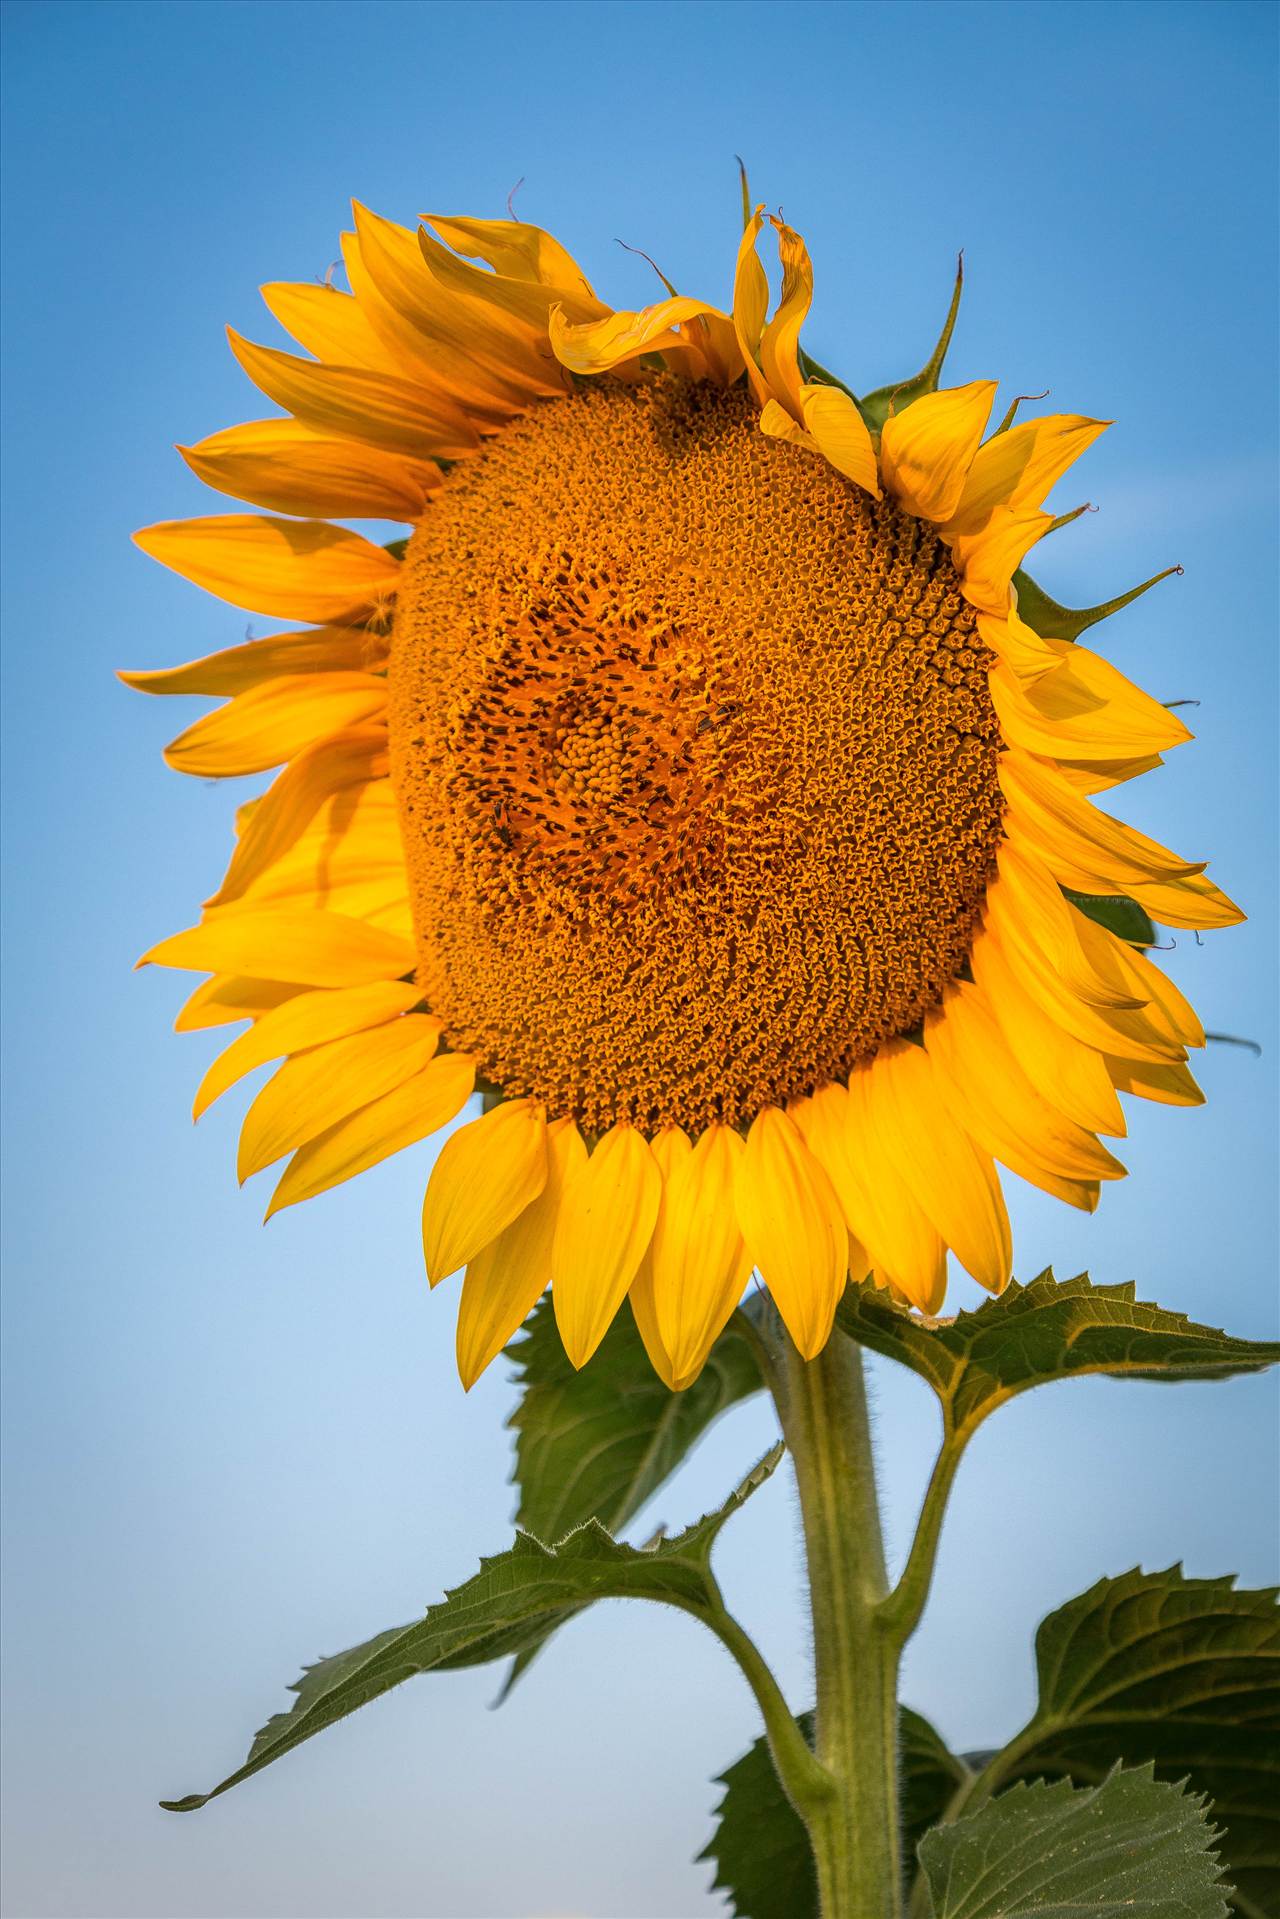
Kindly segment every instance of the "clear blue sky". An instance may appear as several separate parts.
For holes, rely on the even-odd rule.
[[[1078,482],[1099,510],[1057,537],[1039,570],[1059,597],[1102,598],[1177,560],[1187,570],[1101,631],[1106,652],[1165,699],[1195,699],[1199,742],[1128,794],[1129,817],[1213,868],[1254,915],[1245,930],[1180,942],[1168,962],[1212,1026],[1257,1036],[1268,1053],[1210,1052],[1203,1112],[1134,1111],[1127,1181],[1090,1222],[1019,1192],[1019,1272],[1081,1268],[1248,1335],[1274,1321],[1275,1168],[1274,9],[1270,4],[481,4],[42,1],[7,6],[7,945],[8,1913],[166,1919],[714,1915],[701,1848],[718,1772],[755,1733],[751,1704],[728,1661],[684,1619],[655,1608],[603,1608],[571,1629],[499,1715],[490,1671],[416,1682],[193,1819],[161,1815],[156,1798],[209,1784],[234,1763],[301,1663],[410,1616],[508,1537],[508,1388],[499,1365],[465,1401],[452,1371],[452,1301],[426,1293],[416,1240],[425,1148],[261,1229],[262,1196],[235,1189],[232,1098],[193,1132],[185,1116],[211,1041],[169,1034],[182,980],[130,968],[140,949],[187,922],[225,860],[231,796],[165,771],[158,750],[185,718],[121,690],[111,669],[173,662],[241,639],[246,619],[141,558],[127,535],[155,518],[217,510],[171,449],[259,410],[222,340],[223,322],[272,341],[257,283],[324,275],[352,194],[405,221],[424,209],[495,216],[522,175],[521,212],[560,233],[619,305],[650,298],[650,273],[614,236],[650,251],[684,291],[726,290],[739,217],[733,153],[812,244],[818,283],[812,350],[865,389],[915,368],[936,332],[961,244],[970,276],[951,372],[1116,420]],[[999,1742],[1030,1705],[1032,1627],[1051,1605],[1133,1562],[1274,1577],[1274,1394],[1265,1382],[1167,1388],[1093,1381],[1032,1395],[985,1428],[964,1471],[942,1551],[939,1594],[908,1660],[904,1694],[960,1745]],[[724,1582],[801,1705],[808,1692],[790,1489],[780,1473],[724,1540]],[[901,1549],[936,1433],[924,1390],[876,1367],[884,1488],[895,1549]],[[758,1405],[733,1414],[650,1516],[677,1522],[717,1500],[770,1436]]]

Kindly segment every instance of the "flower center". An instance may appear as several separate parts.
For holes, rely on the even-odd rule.
[[[534,1095],[595,1133],[624,1118],[644,1127],[748,1122],[763,1105],[807,1092],[918,1024],[965,961],[1000,837],[999,732],[985,681],[989,659],[944,547],[930,527],[864,495],[814,455],[764,437],[747,394],[662,377],[639,387],[600,381],[534,412],[449,476],[426,510],[407,551],[390,650],[392,778],[401,816],[423,991],[453,1045],[476,1054],[482,1074],[511,1095]]]

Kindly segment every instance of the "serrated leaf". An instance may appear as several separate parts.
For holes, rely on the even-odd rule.
[[[1093,1373],[1158,1381],[1217,1379],[1265,1368],[1280,1359],[1280,1343],[1242,1340],[1156,1306],[1137,1301],[1133,1284],[1095,1285],[1084,1274],[1060,1283],[1048,1270],[1024,1287],[1012,1280],[1004,1293],[951,1320],[927,1322],[895,1304],[871,1284],[848,1289],[837,1311],[837,1322],[853,1339],[917,1371],[938,1393],[950,1431],[969,1434],[994,1408],[1023,1390],[1058,1379]]]
[[[523,1395],[509,1423],[517,1432],[515,1477],[519,1488],[518,1525],[549,1543],[594,1517],[616,1536],[676,1470],[708,1427],[729,1407],[763,1388],[751,1342],[739,1313],[728,1323],[697,1380],[682,1393],[672,1393],[654,1373],[629,1310],[620,1311],[596,1354],[581,1371],[573,1368],[564,1351],[548,1296],[544,1297],[507,1353],[516,1364]],[[548,1628],[520,1657],[504,1688],[504,1698],[552,1628]]]
[[[509,1550],[482,1561],[480,1570],[415,1622],[383,1633],[357,1647],[308,1668],[293,1689],[299,1696],[291,1711],[274,1716],[256,1736],[245,1763],[209,1792],[162,1803],[168,1811],[191,1811],[238,1784],[317,1733],[416,1674],[471,1665],[517,1650],[533,1629],[602,1598],[640,1598],[668,1603],[695,1613],[706,1608],[711,1596],[709,1564],[712,1547],[723,1525],[774,1470],[784,1450],[780,1443],[766,1455],[724,1504],[673,1539],[642,1549],[615,1540],[593,1519],[552,1548],[521,1532]]]
[[[1189,1777],[1194,1790],[1207,1795],[1223,1834],[1220,1849],[1242,1913],[1280,1914],[1280,1623],[1275,1590],[1237,1590],[1231,1579],[1189,1579],[1177,1567],[1151,1574],[1136,1570],[1102,1581],[1043,1620],[1035,1639],[1040,1702],[1026,1729],[991,1761],[986,1778],[990,1786],[1045,1776],[1095,1782],[1112,1764],[1154,1764],[1157,1777],[1174,1782]]]
[[[818,1919],[817,1883],[811,1848],[803,1823],[782,1790],[764,1737],[719,1777],[725,1791],[717,1811],[716,1831],[700,1857],[714,1862],[717,1870],[713,1888],[729,1893],[732,1911],[743,1919]],[[904,1856],[912,1858],[917,1840],[942,1817],[956,1789],[973,1778],[965,1763],[950,1753],[930,1723],[906,1707],[900,1713],[900,1771]],[[814,1714],[809,1712],[796,1716],[807,1743],[812,1744]]]
[[[1179,565],[1165,570],[1116,598],[1086,609],[1073,609],[1063,606],[1050,596],[1021,568],[1014,573],[1013,583],[1017,591],[1019,616],[1038,634],[1044,638],[1074,641],[1091,626],[1109,617],[1138,598],[1155,585],[1183,570]]]
[[[1063,886],[1062,892],[1069,902],[1088,917],[1122,940],[1146,947],[1154,946],[1156,940],[1155,927],[1144,909],[1133,899],[1121,894],[1095,895],[1078,893]]]
[[[1078,1790],[1067,1781],[1019,1786],[956,1823],[935,1828],[921,1843],[919,1857],[931,1897],[933,1919],[1226,1919],[1227,1910],[1204,1802],[1179,1787],[1157,1781],[1146,1768],[1130,1772],[1114,1771],[1099,1785]]]

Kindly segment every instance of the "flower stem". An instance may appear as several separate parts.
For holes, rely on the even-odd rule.
[[[900,1919],[902,1894],[897,1762],[897,1680],[901,1640],[885,1630],[880,1615],[887,1583],[861,1354],[857,1345],[836,1329],[820,1356],[806,1363],[787,1339],[778,1397],[779,1413],[797,1477],[809,1572],[816,1676],[815,1754],[835,1789],[805,1814],[817,1865],[820,1919]]]

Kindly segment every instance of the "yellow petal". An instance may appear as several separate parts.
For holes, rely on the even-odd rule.
[[[1012,1272],[1012,1235],[1006,1208],[994,1164],[950,1113],[931,1058],[920,1045],[898,1040],[882,1047],[862,1076],[878,1135],[922,1210],[971,1276],[990,1292],[1001,1292]]]
[[[1049,530],[1053,523],[1051,516],[1033,508],[996,507],[980,531],[970,535],[959,535],[952,543],[952,559],[960,574],[963,596],[980,612],[1005,617],[1011,604],[1013,576],[1030,550]]]
[[[679,1390],[682,1383],[677,1374],[660,1332],[654,1298],[653,1261],[653,1239],[640,1262],[628,1293],[631,1310],[651,1365],[671,1391]],[[666,1191],[677,1169],[691,1154],[693,1146],[681,1127],[662,1128],[651,1142],[651,1149],[663,1181],[663,1194],[655,1227],[655,1238],[661,1221]]]
[[[378,294],[430,341],[460,352],[465,360],[475,363],[482,375],[492,371],[509,391],[554,396],[563,391],[554,361],[537,353],[531,329],[512,321],[498,306],[466,290],[446,284],[434,260],[429,264],[418,236],[356,204],[354,208],[359,258]],[[353,289],[363,304],[364,295],[347,254]]]
[[[262,771],[280,764],[322,740],[386,715],[387,683],[383,677],[357,672],[329,672],[276,678],[247,690],[191,725],[165,749],[165,761],[176,770],[199,777],[230,777]]]
[[[287,1206],[303,1201],[352,1177],[432,1133],[453,1119],[474,1090],[475,1065],[466,1055],[451,1053],[437,1056],[411,1078],[305,1144],[293,1155],[272,1197],[267,1217]]]
[[[132,689],[156,695],[186,694],[219,697],[234,695],[275,676],[366,669],[382,649],[372,635],[350,626],[324,626],[246,643],[173,668],[142,671],[119,671],[116,677]]]
[[[358,234],[343,235],[343,257],[352,288],[371,326],[391,349],[405,374],[443,399],[462,406],[474,421],[504,422],[523,409],[534,396],[533,389],[512,364],[504,344],[496,354],[488,352],[482,327],[468,328],[468,313],[464,304],[451,302],[429,275],[413,234],[357,209]]]
[[[992,1156],[1029,1181],[1085,1210],[1092,1210],[1097,1197],[1090,1189],[1097,1181],[1123,1177],[1125,1169],[1099,1141],[1052,1106],[1052,1088],[1037,1090],[1007,1046],[989,1006],[977,985],[958,981],[948,991],[940,1007],[925,1019],[925,1045],[941,1075],[941,1087],[955,1117]]]
[[[428,1015],[414,1014],[316,1047],[287,1059],[260,1091],[248,1109],[240,1135],[237,1168],[241,1183],[269,1164],[311,1140],[419,1072],[435,1054],[442,1022]]]
[[[1060,759],[1103,762],[1163,752],[1193,737],[1178,717],[1084,647],[1074,644],[1061,664],[1026,687],[1003,664],[988,676],[991,695],[1006,740],[1030,753]]]
[[[740,1135],[724,1125],[710,1126],[666,1180],[651,1251],[654,1305],[660,1338],[676,1377],[685,1385],[697,1376],[712,1345],[740,1301],[751,1267],[737,1219],[734,1197],[735,1178],[744,1148]]]
[[[1067,884],[1073,883],[1067,866],[1110,875],[1113,890],[1124,890],[1129,882],[1178,879],[1203,871],[1203,863],[1187,862],[1141,833],[1091,806],[1054,768],[1024,753],[1010,750],[1001,756],[998,770],[1003,792],[1025,830],[1033,831],[1052,870]]]
[[[661,1339],[653,1299],[653,1280],[651,1263],[646,1259],[641,1262],[628,1293],[629,1305],[648,1358],[656,1374],[671,1391],[680,1390],[680,1382]]]
[[[1025,989],[1019,971],[1000,944],[980,934],[971,947],[970,964],[976,982],[986,996],[1009,1047],[1035,1084],[1052,1087],[1055,1105],[1086,1131],[1123,1136],[1127,1127],[1101,1053],[1068,1034]]]
[[[1116,1089],[1156,1102],[1175,1106],[1194,1107],[1204,1103],[1204,1094],[1187,1067],[1175,1063],[1159,1064],[1107,1056],[1106,1065]]]
[[[796,1118],[810,1146],[833,1180],[851,1236],[863,1246],[878,1279],[924,1311],[936,1311],[946,1292],[946,1249],[941,1236],[907,1184],[882,1135],[882,1121],[870,1110],[868,1073],[865,1068],[852,1076],[848,1090],[832,1083],[819,1089],[810,1102],[801,1102]]]
[[[901,412],[890,414],[881,435],[881,471],[886,488],[908,512],[939,522],[951,520],[960,501],[970,467],[985,431],[996,389],[996,382],[976,381],[962,387],[925,394]]]
[[[987,889],[985,919],[989,931],[1007,933],[1017,946],[1034,946],[1043,964],[1060,977],[1063,984],[1088,1005],[1107,1010],[1140,1010],[1146,1003],[1146,995],[1135,995],[1130,985],[1118,978],[1113,964],[1100,969],[1085,951],[1079,917],[1070,907],[1038,848],[1020,833],[1001,845],[997,860],[997,878]]]
[[[466,1391],[514,1335],[550,1283],[552,1247],[558,1215],[568,1181],[586,1164],[587,1152],[574,1122],[560,1119],[547,1126],[545,1146],[546,1180],[539,1195],[494,1239],[468,1263],[461,1294],[457,1328],[457,1364]]]
[[[246,1074],[271,1061],[387,1022],[415,1007],[422,994],[414,984],[384,981],[362,986],[299,993],[258,1017],[252,1029],[239,1037],[216,1058],[205,1075],[195,1097],[193,1118],[198,1120],[213,1102]]]
[[[258,1017],[304,990],[296,984],[225,975],[215,975],[198,986],[186,1000],[174,1023],[175,1032],[203,1030]]]
[[[875,497],[880,497],[875,455],[868,431],[854,403],[838,389],[811,384],[802,390],[803,423],[795,419],[778,400],[770,398],[762,409],[759,422],[760,430],[769,437],[777,438],[825,458],[833,468],[857,482]]]
[[[947,535],[976,532],[997,506],[1041,507],[1052,486],[1111,423],[1079,416],[1051,415],[994,435],[974,455],[954,517],[947,529]]]
[[[573,1366],[581,1368],[599,1345],[629,1287],[650,1241],[661,1195],[661,1175],[646,1140],[629,1125],[616,1125],[600,1139],[587,1163],[569,1183],[560,1210],[552,1254],[553,1302],[563,1344]]]
[[[804,242],[798,234],[774,215],[770,219],[777,235],[783,280],[777,309],[761,333],[759,352],[761,369],[772,393],[796,420],[803,419],[803,382],[798,359],[799,334],[813,299],[813,268]]]
[[[234,354],[250,378],[270,399],[318,431],[356,440],[422,461],[433,457],[462,458],[478,449],[478,435],[461,410],[424,387],[388,375],[359,368],[325,366],[249,342],[229,328],[228,335]]]
[[[881,495],[876,455],[869,431],[854,401],[840,389],[819,384],[808,384],[801,389],[802,414],[805,427],[812,437],[818,449],[833,468],[861,486],[876,499]]]
[[[1100,967],[1111,963],[1133,993],[1145,999],[1144,1013],[1157,1031],[1168,1038],[1175,1048],[1200,1047],[1205,1043],[1204,1029],[1193,1007],[1170,978],[1150,958],[1134,949],[1107,929],[1080,914],[1085,923],[1080,930],[1083,947]]]
[[[1155,920],[1167,926],[1197,930],[1213,930],[1240,923],[1247,917],[1203,872],[1167,881],[1147,881],[1129,884],[1129,892]]]
[[[162,941],[143,956],[138,966],[150,963],[196,971],[243,974],[255,979],[287,981],[310,986],[343,986],[403,977],[412,973],[416,957],[411,943],[336,914],[298,909],[273,909],[220,915]]]
[[[535,369],[545,355],[547,319],[553,306],[560,305],[573,323],[605,318],[610,309],[593,295],[569,285],[550,286],[523,274],[511,276],[477,267],[441,244],[426,226],[419,226],[415,238],[430,274],[440,287],[467,311],[480,314],[488,324],[503,329],[530,357]]]
[[[536,1100],[507,1100],[450,1136],[435,1162],[425,1195],[422,1218],[424,1255],[429,1282],[433,1285],[469,1262],[497,1237],[538,1197],[547,1180],[547,1128],[544,1108]]]
[[[979,613],[978,628],[980,636],[1001,662],[1024,685],[1034,682],[1060,664],[1065,644],[1046,640],[1034,632],[1018,613],[1016,589],[1011,586],[1007,606],[994,613]]]
[[[338,289],[322,283],[268,283],[260,289],[264,301],[274,318],[310,355],[331,365],[365,368],[404,378],[406,366],[372,326],[359,301]]]
[[[982,940],[997,942],[1028,993],[1058,1025],[1082,1043],[1107,1053],[1123,1046],[1125,1054],[1157,1060],[1177,1059],[1181,1053],[1149,1018],[1147,1002],[1134,993],[1133,979],[1125,977],[1106,950],[1095,946],[1086,952],[1084,929],[1073,911],[1064,911],[1061,936],[1047,936],[1043,925],[1023,916],[1017,896],[1008,887],[1009,868],[1002,858],[1002,878],[988,891]]]
[[[769,291],[767,278],[757,253],[757,241],[763,222],[763,207],[756,209],[747,223],[739,246],[734,283],[733,316],[735,330],[752,392],[758,405],[763,408],[773,396],[769,384],[760,370],[758,355],[767,315]]]
[[[363,619],[394,591],[399,575],[399,562],[385,550],[351,531],[319,520],[295,521],[257,515],[227,515],[159,523],[135,533],[134,542],[147,554],[217,596],[250,610],[277,617],[353,624]]]
[[[595,321],[573,325],[559,309],[553,309],[548,320],[548,340],[559,363],[580,375],[598,374],[623,367],[653,352],[697,355],[697,343],[679,329],[710,315],[727,325],[727,317],[700,300],[676,296],[637,311],[619,311]],[[689,368],[695,374],[706,371],[705,364]]]
[[[443,481],[439,467],[351,440],[328,436],[292,419],[270,419],[247,423],[210,436],[193,447],[178,446],[186,463],[204,482],[222,492],[276,512],[310,517],[375,518],[415,522],[429,495]]]
[[[735,1206],[747,1253],[760,1272],[800,1353],[806,1360],[814,1358],[829,1338],[836,1305],[846,1283],[848,1248],[846,1223],[830,1179],[807,1145],[793,1121],[777,1107],[766,1107],[752,1123],[735,1175]]]
[[[594,292],[581,267],[553,236],[536,226],[520,221],[489,221],[463,217],[448,217],[431,214],[424,217],[441,239],[457,253],[484,260],[495,272],[509,278],[526,279],[547,287],[565,290],[593,300]]]
[[[221,887],[208,903],[211,908],[229,903],[246,893],[270,866],[295,846],[328,799],[385,775],[387,748],[385,729],[360,727],[298,753],[252,809]],[[333,850],[339,835],[330,826],[318,851],[322,855]],[[403,853],[395,846],[399,865],[403,867]],[[344,806],[344,813],[354,813],[356,808]]]

